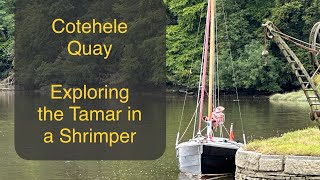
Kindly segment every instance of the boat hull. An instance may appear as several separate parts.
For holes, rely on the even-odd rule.
[[[235,173],[236,166],[235,165],[235,156],[237,149],[232,149],[217,147],[208,146],[204,145],[203,148],[203,152],[201,156],[201,170],[202,174],[210,174],[231,173]]]
[[[193,142],[187,142],[181,144],[177,146],[177,156],[179,163],[179,168],[181,172],[195,174],[193,175],[222,174],[231,173],[235,173],[235,155],[237,150],[241,147],[240,143],[216,142],[199,143]]]
[[[177,155],[179,163],[179,168],[181,172],[189,173],[194,174],[201,174],[201,157],[203,145],[194,145],[192,146],[188,146],[178,147],[177,150]]]

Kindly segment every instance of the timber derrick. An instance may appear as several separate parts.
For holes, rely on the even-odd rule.
[[[262,25],[265,29],[265,37],[273,40],[277,45],[287,60],[296,76],[310,106],[310,116],[311,120],[316,120],[320,126],[320,97],[318,89],[320,85],[317,85],[313,79],[318,75],[320,68],[319,61],[317,56],[320,52],[320,30],[320,22],[316,23],[312,29],[309,40],[309,43],[304,42],[281,32],[272,22],[269,21]],[[308,72],[303,65],[300,60],[286,43],[285,40],[289,41],[299,47],[309,51],[311,63],[312,63],[314,68],[311,72]],[[265,50],[262,54],[266,56],[269,53]]]

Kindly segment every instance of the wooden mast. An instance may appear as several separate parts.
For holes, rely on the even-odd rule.
[[[209,90],[208,111],[208,117],[210,118],[212,117],[213,101],[214,101],[213,90],[214,71],[215,61],[215,0],[211,0],[211,12],[210,35],[210,52],[209,71]]]
[[[202,77],[201,84],[201,91],[200,104],[199,119],[198,134],[201,134],[201,129],[203,114],[204,99],[205,95],[206,77],[207,64],[209,44],[210,25],[211,11],[211,1],[213,0],[208,0],[208,6],[207,15],[206,26],[205,33],[206,31],[205,38],[205,47],[203,63]]]

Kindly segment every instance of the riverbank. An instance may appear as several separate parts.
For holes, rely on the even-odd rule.
[[[303,91],[301,90],[299,91],[286,93],[282,94],[278,93],[273,95],[271,95],[269,99],[275,101],[307,101],[307,100]]]
[[[320,165],[320,147],[319,140],[320,142],[319,129],[314,127],[287,133],[284,134],[280,137],[263,140],[256,140],[250,143],[245,148],[238,150],[236,157],[236,179],[320,179],[320,169],[318,168]]]
[[[271,95],[269,99],[275,101],[307,101],[306,97],[302,89],[298,91],[290,92],[282,94],[279,93]],[[313,81],[317,87],[318,84],[320,84],[320,75],[316,75],[313,79]],[[320,87],[318,87],[318,92],[320,89]]]
[[[320,138],[319,134],[320,132],[318,128],[312,127],[313,128],[308,128],[301,130],[290,132],[284,134],[280,137],[271,138],[263,140],[255,140],[246,146],[245,150],[252,151],[270,155],[272,154],[277,155],[288,155],[311,156],[320,156]]]

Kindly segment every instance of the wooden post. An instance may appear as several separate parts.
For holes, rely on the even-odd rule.
[[[212,0],[211,3],[211,14],[210,39],[210,54],[209,73],[209,97],[208,104],[208,116],[210,119],[212,115],[213,103],[214,99],[213,94],[213,86],[214,74],[215,58],[215,0]]]

